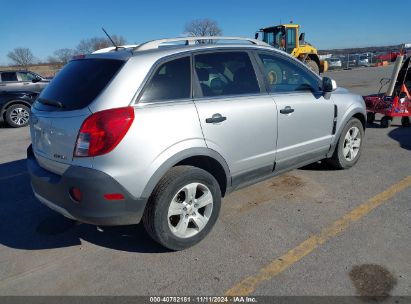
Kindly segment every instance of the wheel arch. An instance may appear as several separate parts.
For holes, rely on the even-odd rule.
[[[363,113],[358,113],[360,112],[354,114],[354,116],[353,114],[351,118],[355,118],[359,119],[362,125],[364,130],[366,129],[366,118]]]
[[[362,108],[355,107],[346,113],[343,118],[341,123],[340,123],[332,143],[329,151],[327,155],[327,157],[331,157],[332,156],[334,152],[338,142],[341,135],[341,133],[345,126],[351,118],[357,118],[361,123],[365,131],[366,127],[366,116],[363,112]]]
[[[180,165],[190,165],[205,170],[214,176],[219,184],[222,196],[230,192],[231,186],[231,177],[229,168],[226,162],[222,156],[214,150],[207,148],[189,148],[178,153],[172,156],[159,167],[151,177],[144,189],[141,196],[147,198],[150,196],[155,187],[164,175],[173,167]]]

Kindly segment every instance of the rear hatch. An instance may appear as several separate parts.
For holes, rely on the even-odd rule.
[[[56,173],[62,173],[69,164],[73,163],[73,152],[79,130],[83,122],[91,113],[89,106],[102,92],[119,71],[124,64],[124,60],[97,58],[87,58],[70,61],[56,76],[42,93],[41,93],[32,107],[32,112],[30,128],[33,151],[41,166]]]

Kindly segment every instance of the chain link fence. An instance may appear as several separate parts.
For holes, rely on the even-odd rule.
[[[380,66],[385,66],[390,64],[395,61],[396,58],[399,53],[398,52],[382,53],[374,53],[369,52],[360,54],[356,53],[336,54],[327,54],[320,57],[328,62],[329,70],[343,70],[359,68],[363,67]]]

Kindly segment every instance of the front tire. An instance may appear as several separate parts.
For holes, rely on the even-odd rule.
[[[331,165],[338,169],[346,169],[351,167],[356,164],[360,156],[362,150],[364,135],[364,129],[362,123],[356,118],[351,118],[346,125],[343,130],[341,134],[334,152],[333,156],[328,160]]]
[[[17,128],[27,126],[29,122],[30,113],[30,109],[26,106],[21,104],[14,104],[7,109],[5,116],[6,121],[8,125],[14,128]]]
[[[193,246],[202,240],[212,229],[218,217],[221,205],[221,193],[219,185],[215,178],[211,174],[204,170],[190,166],[178,166],[170,169],[160,181],[154,190],[150,198],[143,216],[143,223],[148,234],[156,241],[165,247],[172,250],[181,250]]]
[[[305,62],[305,63],[312,71],[318,75],[320,74],[320,70],[319,67],[315,61],[307,59]]]
[[[383,128],[387,128],[391,126],[392,121],[392,117],[388,116],[384,116],[384,118],[383,116],[380,122],[380,126]]]

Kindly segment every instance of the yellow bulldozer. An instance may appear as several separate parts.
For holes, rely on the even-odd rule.
[[[259,37],[259,33],[262,33],[262,40],[267,43],[290,54],[304,63],[312,70],[318,74],[326,72],[328,69],[328,62],[319,59],[317,49],[305,41],[305,33],[299,34],[300,25],[291,23],[262,28],[256,32],[255,37],[257,40]]]

